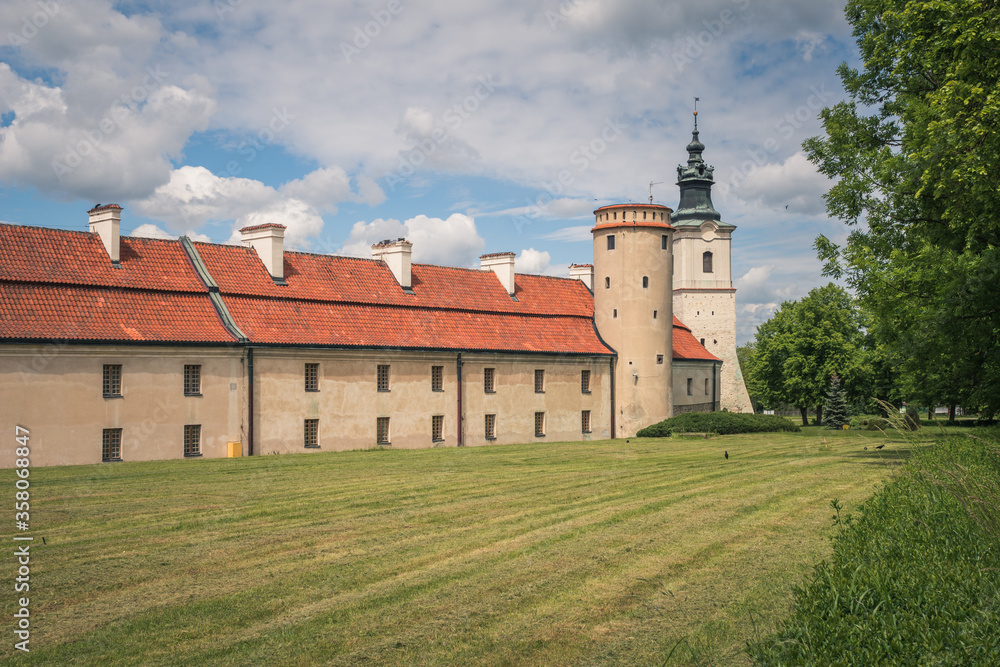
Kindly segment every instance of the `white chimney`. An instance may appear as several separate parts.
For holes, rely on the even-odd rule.
[[[273,279],[283,281],[283,240],[286,227],[280,224],[272,223],[244,227],[240,230],[242,243],[254,249]]]
[[[503,286],[512,297],[515,292],[515,253],[511,252],[502,252],[483,255],[480,257],[481,263],[481,270],[492,270],[497,276]]]
[[[116,204],[108,204],[106,205],[98,205],[89,211],[89,229],[91,233],[97,233],[101,239],[112,262],[116,264],[120,261],[120,224],[122,207]]]
[[[593,286],[594,268],[592,264],[571,264],[569,270],[570,277],[581,280],[589,290],[593,291]]]
[[[374,259],[381,259],[386,264],[401,287],[406,290],[411,289],[411,257],[413,244],[404,238],[399,238],[395,241],[385,240],[372,246],[372,254]]]

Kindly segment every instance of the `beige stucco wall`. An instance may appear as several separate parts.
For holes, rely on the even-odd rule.
[[[673,396],[674,403],[673,407],[674,415],[695,411],[711,411],[714,406],[721,409],[718,405],[720,386],[718,378],[713,378],[713,364],[709,362],[701,362],[676,360],[674,363],[673,376],[674,389]],[[691,394],[688,394],[688,383],[690,379]],[[715,367],[721,365],[716,362]]]
[[[389,350],[256,349],[254,355],[255,454],[376,448],[377,417],[390,418],[390,443],[393,448],[418,448],[459,445],[457,353]],[[555,355],[498,355],[463,353],[463,445],[577,440],[610,437],[610,360],[606,358],[570,357]],[[304,428],[305,419],[319,418],[319,450],[304,448]],[[319,392],[306,392],[304,382],[305,363],[320,363]],[[384,393],[377,390],[377,365],[390,365],[390,390]],[[484,394],[483,368],[496,368],[496,393]],[[497,414],[497,438],[488,442],[485,437],[485,413]],[[546,434],[542,439],[534,436],[534,412],[546,412]],[[432,391],[431,366],[443,366],[443,391]],[[432,416],[443,415],[443,442],[432,441]],[[581,412],[586,409],[592,410],[592,434],[581,434]],[[534,370],[545,369],[545,393],[534,393]],[[582,394],[580,370],[591,369],[591,394]]]
[[[637,430],[671,416],[672,299],[671,230],[654,227],[624,226],[594,230],[594,273],[595,322],[600,335],[618,354],[616,369],[616,437],[632,437]],[[615,248],[608,251],[606,238],[615,235]],[[664,234],[668,237],[665,250],[661,245]],[[643,276],[649,279],[647,287],[643,287]],[[645,207],[635,206],[640,212]]]
[[[674,269],[674,288],[731,288],[731,240],[732,228],[719,226],[711,221],[704,221],[700,227],[683,226],[677,229],[673,237]],[[711,252],[713,256],[713,270],[710,274],[703,271],[703,256],[704,252]]]
[[[732,228],[720,227],[710,220],[697,227],[679,228],[674,238],[675,267],[673,305],[675,315],[692,330],[692,334],[699,340],[704,339],[704,345],[709,352],[722,359],[720,409],[738,412],[753,412],[736,353],[736,322],[735,291],[732,287],[730,247]],[[713,270],[710,274],[703,271],[703,253],[707,251],[713,252]]]
[[[610,358],[561,357],[553,355],[528,355],[518,356],[477,354],[463,356],[465,363],[463,368],[466,444],[471,445],[573,441],[610,438]],[[485,417],[488,413],[497,415],[496,440],[487,441],[485,435]],[[484,368],[495,368],[495,393],[487,394],[484,389]],[[534,436],[534,412],[545,412],[545,437]],[[534,393],[534,372],[537,368],[544,370],[544,393]],[[582,434],[581,415],[583,410],[591,410],[591,433]],[[581,370],[590,370],[590,394],[581,392]]]
[[[32,466],[97,463],[102,461],[102,433],[104,428],[122,428],[122,460],[129,461],[183,458],[184,424],[200,424],[202,457],[227,457],[229,441],[244,441],[245,416],[242,412],[245,392],[240,349],[218,348],[89,346],[53,344],[48,345],[0,345],[0,401],[3,433],[12,434],[2,442],[0,464],[5,468],[14,466],[14,432],[16,424],[30,430],[30,462]],[[122,365],[122,398],[104,398],[102,392],[103,364]],[[183,395],[183,369],[185,364],[201,364],[201,397]]]

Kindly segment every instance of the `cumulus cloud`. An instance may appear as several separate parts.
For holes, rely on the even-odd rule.
[[[180,235],[174,235],[167,232],[154,224],[146,223],[135,228],[129,236],[161,239],[170,240],[177,239]],[[205,242],[210,242],[211,240],[207,235],[189,231],[186,235],[194,241]]]
[[[339,168],[322,168],[287,183],[276,189],[252,179],[216,175],[203,167],[184,166],[171,172],[169,181],[155,190],[151,196],[135,202],[133,207],[142,215],[164,221],[172,231],[196,229],[210,222],[233,221],[233,230],[228,242],[238,242],[240,227],[267,223],[278,223],[286,226],[285,238],[289,248],[310,249],[322,235],[324,223],[320,210],[336,210],[336,202],[374,196],[372,192],[360,196],[352,193],[346,172]]]
[[[769,164],[756,168],[748,174],[737,194],[746,200],[759,202],[770,208],[808,215],[821,215],[825,209],[825,203],[821,196],[829,189],[830,182],[827,177],[819,173],[803,152],[799,151],[779,164]]]
[[[413,243],[412,260],[417,262],[453,266],[477,267],[479,256],[485,247],[485,242],[478,233],[474,219],[464,214],[456,213],[444,219],[419,215],[402,222],[392,219],[377,219],[370,222],[359,221],[354,224],[348,238],[335,253],[360,257],[371,257],[371,245],[386,239],[405,238]]]
[[[535,274],[544,274],[549,267],[551,260],[550,252],[544,251],[539,251],[532,248],[522,249],[521,253],[515,259],[515,270],[520,273]]]

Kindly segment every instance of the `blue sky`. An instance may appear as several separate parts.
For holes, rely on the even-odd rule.
[[[0,13],[0,221],[86,230],[86,210],[98,202],[124,205],[123,232],[227,242],[245,224],[285,223],[289,246],[308,251],[368,256],[372,242],[404,235],[414,242],[414,261],[476,267],[482,252],[517,252],[519,271],[567,276],[569,263],[591,261],[591,210],[604,204],[647,200],[651,181],[655,202],[677,206],[676,166],[686,160],[695,95],[705,159],[716,167],[714,201],[724,220],[738,226],[732,242],[740,343],[782,302],[825,282],[811,244],[818,233],[842,240],[847,229],[825,216],[822,195],[830,184],[803,158],[801,142],[822,132],[817,113],[845,97],[835,67],[857,57],[840,1],[706,0],[697,3],[645,0],[481,1],[477,2],[192,0],[138,2],[7,0]]]

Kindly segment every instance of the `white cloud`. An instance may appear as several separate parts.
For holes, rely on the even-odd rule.
[[[464,214],[456,213],[444,219],[419,215],[405,221],[378,219],[368,222],[360,221],[354,224],[348,238],[335,254],[370,258],[372,245],[386,239],[405,238],[413,243],[412,261],[416,262],[452,266],[478,267],[478,258],[485,246],[485,242],[477,232],[474,219]]]
[[[542,236],[543,239],[568,242],[578,242],[593,241],[593,236],[591,232],[593,225],[584,225],[582,226],[575,226],[563,228]]]
[[[135,228],[129,236],[161,239],[170,240],[177,239],[180,235],[172,235],[154,224],[146,223]],[[210,242],[211,240],[207,235],[194,232],[189,232],[185,235],[194,241],[203,242]]]
[[[809,215],[822,215],[825,209],[825,203],[821,196],[829,189],[831,183],[827,177],[819,173],[803,152],[799,151],[780,164],[767,164],[751,171],[737,193],[747,201],[757,201],[770,208],[788,212]]]
[[[134,208],[142,215],[164,221],[171,230],[196,229],[212,221],[233,221],[233,231],[228,242],[239,242],[239,229],[245,226],[267,223],[278,223],[286,226],[285,238],[289,248],[308,249],[323,235],[324,221],[319,210],[336,211],[336,202],[376,196],[373,190],[359,196],[352,194],[346,172],[339,168],[318,169],[301,178],[289,182],[276,189],[252,179],[215,175],[203,167],[184,166],[171,172],[169,181],[155,190],[150,197],[134,202]],[[367,189],[370,184],[361,183]]]
[[[551,260],[550,252],[544,251],[538,251],[532,248],[522,249],[521,253],[515,259],[515,269],[517,273],[538,274],[544,274],[549,267]]]

